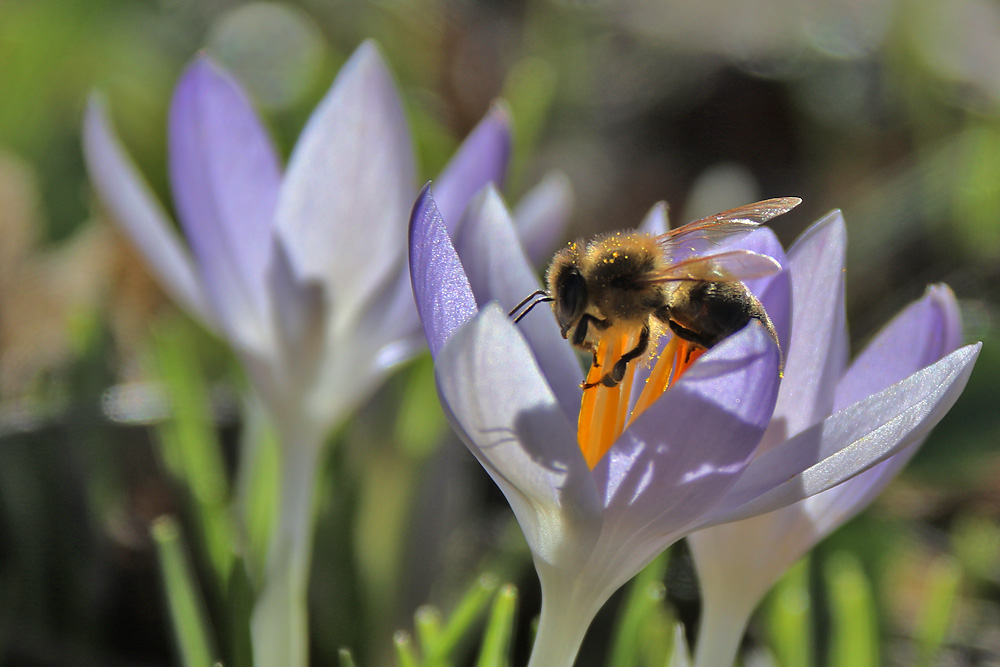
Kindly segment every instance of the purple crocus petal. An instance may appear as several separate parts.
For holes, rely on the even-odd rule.
[[[506,103],[497,100],[486,115],[467,137],[435,182],[436,201],[449,233],[454,235],[467,205],[474,195],[490,182],[501,188],[509,159],[511,142],[510,131],[510,113]]]
[[[536,559],[570,569],[586,558],[599,533],[601,524],[601,507],[593,481],[578,446],[575,431],[549,387],[524,339],[500,308],[493,303],[455,332],[436,358],[435,370],[441,400],[457,432],[507,497]]]
[[[848,346],[846,328],[843,273],[846,243],[846,226],[839,211],[834,211],[810,227],[789,250],[787,266],[792,278],[792,307],[791,344],[787,351],[784,378],[775,413],[774,425],[765,438],[764,448],[781,441],[828,416],[832,412],[834,391],[846,364]]]
[[[924,297],[910,305],[890,322],[857,357],[841,379],[837,387],[835,409],[840,410],[907,377],[914,372],[933,363],[960,345],[962,336],[961,320],[954,294],[946,285],[931,286]]]
[[[259,328],[266,313],[265,270],[271,259],[271,227],[281,180],[281,172],[277,156],[266,132],[240,86],[206,56],[199,56],[185,71],[175,91],[169,114],[169,168],[177,212],[216,310],[234,336],[245,335],[248,328]]]
[[[746,600],[747,614],[786,569],[819,541],[867,505],[909,460],[921,445],[918,441],[855,477],[795,504],[769,513],[695,533],[689,540],[708,604],[732,607],[734,597]],[[859,400],[883,389],[919,369],[936,361],[959,345],[961,327],[954,298],[945,286],[931,288],[923,299],[911,305],[885,327],[847,372],[841,386],[847,381]],[[742,547],[742,557],[734,559],[731,554]],[[892,369],[886,375],[884,365]]]
[[[537,266],[549,260],[564,232],[569,221],[573,204],[573,193],[572,186],[567,176],[562,171],[551,171],[533,188],[522,197],[515,208],[513,216],[521,243],[532,265]]]
[[[392,278],[404,256],[405,226],[412,203],[415,166],[410,139],[397,91],[391,76],[374,43],[364,42],[340,71],[332,87],[309,120],[292,155],[279,198],[275,222],[298,274],[305,279],[318,279],[328,284],[336,322],[351,321],[382,285]]]
[[[520,245],[508,211],[495,187],[489,184],[469,205],[458,233],[455,245],[463,266],[467,267],[468,280],[481,307],[491,300],[497,300],[505,311],[509,311],[526,297],[540,288],[540,284]],[[532,350],[538,363],[567,415],[575,419],[579,411],[581,395],[579,383],[582,379],[580,364],[571,348],[562,337],[550,307],[545,303],[535,308],[517,324]]]
[[[746,280],[745,284],[761,303],[775,328],[781,348],[782,354],[786,354],[790,346],[790,334],[792,323],[792,291],[790,271],[784,270],[776,274],[759,278]],[[785,268],[789,262],[779,240],[770,228],[762,227],[736,242],[733,246],[772,257]]]
[[[409,243],[409,262],[413,294],[431,353],[435,357],[455,330],[474,315],[478,310],[469,282],[434,201],[428,184],[421,191],[414,206],[410,222]]]
[[[915,371],[931,364],[958,347],[962,337],[962,325],[955,296],[946,285],[930,286],[924,297],[910,305],[886,325],[851,365],[839,385],[835,406],[838,410],[900,381]],[[915,454],[922,442],[917,442],[847,482],[805,500],[818,535],[825,535],[862,509],[878,495]]]
[[[632,423],[593,471],[609,514],[646,527],[641,533],[670,534],[680,530],[712,505],[738,478],[750,459],[769,421],[778,389],[778,349],[759,323],[754,323],[710,350],[665,395]]]
[[[88,171],[102,201],[112,214],[115,220],[142,254],[163,288],[179,304],[197,318],[208,328],[216,332],[220,329],[218,320],[203,291],[200,279],[189,254],[164,211],[124,150],[109,121],[103,103],[94,95],[88,103],[83,125],[83,149]]]
[[[858,474],[918,441],[945,415],[963,390],[981,347],[977,344],[961,348],[933,365],[880,392],[837,413],[754,459],[740,479],[706,518],[701,527],[737,520],[772,511],[824,491]]]
[[[669,229],[668,211],[666,203],[662,201],[655,204],[650,210],[644,218],[639,227],[639,231],[655,236],[665,234]]]

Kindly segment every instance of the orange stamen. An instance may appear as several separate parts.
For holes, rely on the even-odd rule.
[[[636,418],[663,394],[670,385],[673,372],[675,354],[679,338],[672,336],[664,347],[652,369],[641,394],[632,412],[632,419]]]
[[[628,364],[624,379],[614,387],[607,387],[602,384],[587,388],[583,392],[578,423],[578,443],[589,467],[593,468],[605,454],[624,429],[628,419],[628,409],[635,364]],[[592,365],[587,375],[586,383],[599,383],[604,374],[610,371],[624,352],[633,348],[638,338],[632,333],[602,338],[599,342],[596,357],[597,365]]]
[[[607,387],[601,384],[584,389],[578,423],[578,442],[588,466],[593,469],[629,424],[659,398],[706,350],[672,336],[659,356],[633,409],[628,411],[636,363],[628,364],[624,379],[614,387]],[[586,383],[591,384],[599,383],[604,374],[611,371],[615,362],[627,351],[634,348],[638,338],[636,334],[623,334],[619,336],[606,336],[599,341],[595,358],[596,363],[588,371]]]
[[[676,359],[674,364],[675,374],[678,378],[706,351],[705,348],[697,347],[686,341],[679,340],[676,353]]]
[[[583,391],[578,422],[578,442],[588,466],[592,469],[600,457],[599,435],[595,435],[595,430],[600,431],[600,425],[604,420],[604,403],[597,400],[602,393],[595,391],[601,387],[594,387]],[[609,354],[609,341],[603,337],[598,343],[598,347],[595,353],[594,363],[591,367],[586,377],[586,383],[598,382],[602,373],[601,368],[605,367]]]

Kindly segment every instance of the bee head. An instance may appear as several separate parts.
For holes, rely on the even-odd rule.
[[[588,288],[578,264],[578,244],[574,243],[556,253],[548,270],[547,279],[550,294],[553,298],[553,309],[563,337],[567,338],[570,330],[584,314],[588,304]]]

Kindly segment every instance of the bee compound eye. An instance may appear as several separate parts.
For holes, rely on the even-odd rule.
[[[586,308],[588,299],[587,285],[578,268],[574,267],[565,271],[561,277],[558,286],[557,315],[560,322],[563,326],[568,326],[582,315]]]

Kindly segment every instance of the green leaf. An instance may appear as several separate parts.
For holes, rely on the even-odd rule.
[[[995,520],[986,517],[962,515],[956,518],[951,531],[952,550],[958,560],[958,565],[966,576],[970,577],[974,581],[978,580],[994,583],[1000,580],[1000,527]]]
[[[447,421],[441,408],[437,393],[434,389],[435,384],[433,358],[426,354],[413,361],[407,372],[407,379],[396,419],[395,430],[395,437],[408,457],[416,461],[423,460],[435,450],[441,441],[441,434],[446,429]]]
[[[776,663],[784,667],[799,667],[813,664],[811,636],[811,599],[808,587],[808,558],[804,558],[791,567],[772,592],[767,608],[768,612],[768,626],[771,646],[775,654]]]
[[[510,649],[518,598],[517,588],[511,584],[506,584],[499,590],[494,599],[477,663],[477,667],[506,667],[510,662]]]
[[[442,633],[443,623],[441,612],[437,607],[430,605],[423,605],[416,610],[414,617],[415,629],[422,652],[425,656],[433,652],[438,644]]]
[[[203,603],[198,594],[191,566],[186,557],[178,523],[171,517],[162,517],[153,523],[151,533],[157,547],[161,572],[167,596],[169,610],[182,663],[189,667],[202,667],[212,664],[215,653],[214,646]]]
[[[946,638],[962,577],[961,569],[956,561],[949,557],[940,557],[926,571],[927,595],[916,631],[916,641],[919,648],[919,659],[917,664],[921,666],[929,666],[937,664],[935,658]]]
[[[425,647],[425,665],[438,665],[446,662],[461,641],[470,635],[473,626],[480,617],[499,586],[497,579],[492,575],[484,574],[476,581],[457,606],[432,646]]]
[[[396,650],[399,667],[418,667],[420,664],[414,651],[411,635],[404,631],[398,631],[393,635],[393,640]]]
[[[504,83],[503,95],[510,105],[512,116],[516,121],[508,190],[516,194],[520,194],[520,186],[530,160],[533,155],[542,131],[548,119],[557,88],[557,78],[555,69],[547,62],[535,57],[529,57],[513,64]]]
[[[980,261],[990,262],[1000,251],[1000,239],[996,233],[996,218],[990,214],[1000,206],[1000,159],[997,154],[1000,149],[1000,126],[995,122],[983,122],[975,121],[959,136],[962,144],[959,160],[952,173],[956,178],[954,192],[954,210],[955,232],[953,236],[963,243],[965,251]]]
[[[255,592],[250,581],[245,567],[237,566],[232,569],[227,588],[226,605],[227,612],[226,623],[228,633],[226,644],[229,651],[229,664],[233,667],[252,667],[254,663],[251,639],[251,619],[255,597]]]
[[[262,583],[271,534],[278,513],[281,463],[280,458],[280,444],[275,432],[267,418],[263,407],[254,397],[245,402],[245,422],[240,444],[241,461],[237,476],[237,497],[236,506],[240,515],[245,538],[244,556],[248,573],[254,586],[258,589]]]
[[[674,622],[664,608],[665,590],[663,582],[669,560],[666,551],[649,564],[633,579],[626,599],[620,610],[608,664],[618,667],[630,667],[651,663],[654,652],[659,654],[658,664],[663,662],[663,656],[668,655]]]
[[[340,667],[355,667],[355,662],[349,649],[341,648],[338,652],[338,663]]]
[[[830,600],[830,611],[832,623],[829,653],[829,665],[850,665],[854,667],[876,667],[880,664],[877,614],[874,597],[869,580],[856,556],[849,552],[838,552],[829,557],[824,565],[824,573]]]
[[[226,476],[223,456],[213,420],[208,389],[200,369],[197,350],[186,322],[175,322],[158,329],[152,340],[152,355],[157,373],[164,385],[172,415],[157,427],[163,460],[170,472],[189,491],[192,513],[199,530],[200,545],[213,572],[214,579],[220,591],[224,590],[234,562],[233,540],[234,532],[229,511],[230,490]]]

